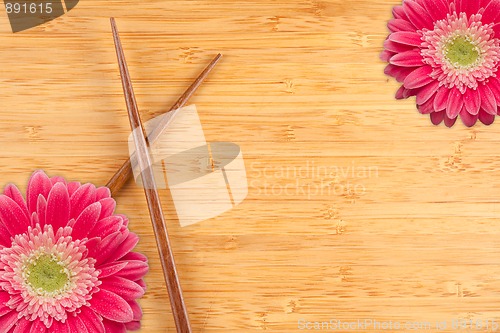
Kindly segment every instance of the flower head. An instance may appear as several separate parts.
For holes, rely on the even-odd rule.
[[[500,102],[500,82],[497,76],[500,59],[500,0],[403,0],[402,5],[393,9],[394,18],[388,24],[390,33],[385,43],[381,58],[389,63],[384,72],[403,84],[396,94],[396,98],[401,99],[416,96],[417,108],[423,114],[430,114],[431,121],[436,125],[444,121],[448,127],[453,126],[459,116],[466,126],[473,126],[478,120],[487,125],[492,124],[497,113]]]
[[[8,185],[0,197],[0,332],[12,333],[45,332],[67,332],[116,333],[139,328],[142,312],[136,300],[144,294],[145,286],[142,278],[148,270],[147,259],[141,254],[132,251],[139,238],[128,230],[126,216],[113,214],[116,205],[106,187],[96,188],[93,184],[68,183],[60,177],[49,178],[41,171],[36,171],[30,179],[25,200],[15,185]]]

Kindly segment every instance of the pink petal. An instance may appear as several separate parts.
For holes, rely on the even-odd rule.
[[[0,223],[0,245],[8,247],[10,247],[12,243],[11,239],[11,235],[9,231],[7,230],[6,226],[2,223]]]
[[[96,267],[105,262],[109,255],[110,256],[112,252],[117,250],[117,247],[122,243],[123,237],[120,232],[116,232],[111,234],[103,239],[97,248],[92,248],[88,247],[89,252],[89,256],[96,259]]]
[[[390,40],[385,40],[383,45],[385,49],[392,52],[397,53],[408,51],[413,49],[415,47],[397,43]]]
[[[407,89],[413,89],[422,87],[434,81],[434,80],[430,75],[432,72],[432,67],[430,66],[424,66],[417,69],[407,76],[405,80],[404,79],[404,84]]]
[[[92,309],[103,317],[110,320],[123,323],[132,321],[133,317],[133,312],[130,306],[124,299],[113,293],[103,289],[93,295],[92,298],[89,302]]]
[[[471,127],[476,123],[478,119],[478,115],[473,115],[468,112],[465,107],[463,107],[460,113],[460,117],[465,126],[470,127]]]
[[[0,195],[0,219],[3,224],[11,235],[21,234],[27,231],[30,225],[30,221],[15,201],[8,197],[4,195]]]
[[[140,298],[144,295],[144,291],[141,286],[135,283],[130,280],[120,277],[116,276],[112,276],[100,279],[102,282],[100,289],[109,291],[119,296],[127,301],[131,301]]]
[[[73,239],[82,239],[86,237],[89,233],[95,226],[97,222],[101,212],[101,205],[99,202],[95,202],[83,210],[76,220],[73,227],[73,231],[72,235]]]
[[[51,182],[47,175],[42,171],[40,170],[33,173],[28,183],[27,192],[27,203],[28,209],[30,214],[36,211],[36,208],[38,197],[40,194],[46,198],[47,198],[52,186]]]
[[[12,311],[0,317],[0,332],[7,332],[15,325],[18,320],[16,311]]]
[[[389,62],[391,58],[395,53],[391,52],[387,50],[385,50],[381,52],[380,57],[381,60],[387,62]]]
[[[459,117],[456,117],[452,119],[450,119],[445,113],[445,117],[444,120],[445,126],[450,127],[452,127],[455,123],[458,118]]]
[[[447,105],[450,92],[450,89],[447,88],[443,86],[442,86],[438,88],[436,95],[434,99],[434,109],[437,111],[445,110]]]
[[[133,260],[126,262],[127,264],[124,268],[120,270],[117,274],[119,276],[135,281],[143,277],[148,272],[149,268],[148,264],[145,262],[136,260]]]
[[[126,333],[126,327],[124,323],[120,323],[114,322],[108,320],[104,320],[104,323],[103,321],[106,331],[106,332],[119,333]]]
[[[0,292],[0,317],[1,317],[8,313],[12,311],[12,309],[5,304],[10,300],[10,295],[6,292]]]
[[[141,320],[143,315],[142,310],[137,301],[130,301],[128,302],[131,307],[132,308],[134,317],[133,316],[133,321],[139,321]]]
[[[399,31],[397,32],[391,33],[388,37],[390,41],[398,43],[415,47],[419,47],[422,43],[421,35],[419,33],[408,31]]]
[[[488,113],[483,110],[480,110],[479,115],[479,120],[485,125],[490,125],[494,122],[495,118],[495,115],[492,115]]]
[[[146,286],[146,285],[143,279],[138,280],[135,281],[133,281],[139,285],[145,290],[147,289]]]
[[[89,183],[82,186],[75,191],[71,197],[70,201],[71,205],[71,213],[70,218],[77,218],[82,212],[85,208],[96,201],[96,187],[92,184]]]
[[[50,192],[47,201],[46,219],[45,223],[53,226],[54,230],[56,230],[60,227],[64,227],[68,224],[70,217],[70,201],[69,196],[66,185],[62,183],[56,183]]]
[[[407,16],[403,8],[403,6],[399,5],[401,6],[394,6],[392,11],[393,15],[396,19],[403,19],[407,21],[409,21]]]
[[[99,237],[103,238],[115,232],[119,231],[123,223],[123,222],[121,217],[113,215],[98,221],[93,229],[92,228],[89,234],[89,237]]]
[[[136,260],[146,262],[148,261],[147,257],[143,254],[138,252],[130,252],[123,257],[121,258],[124,260]]]
[[[471,114],[472,115],[477,115],[479,112],[481,105],[481,98],[480,94],[478,90],[468,89],[464,95],[463,94],[464,100],[464,102],[467,112]]]
[[[28,211],[27,205],[24,199],[24,198],[17,187],[13,184],[9,184],[5,187],[4,192],[4,194],[9,197],[18,204],[18,205],[22,210],[27,218],[31,215]]]
[[[423,6],[424,6],[427,12],[432,18],[434,22],[441,20],[445,18],[449,10],[449,4],[447,0],[424,0],[423,2]]]
[[[429,84],[423,87],[417,92],[416,99],[417,104],[421,105],[425,103],[431,99],[433,104],[434,100],[430,98],[435,95],[437,91],[439,86],[439,82],[438,81],[434,81]],[[434,109],[434,107],[431,108]]]
[[[428,13],[425,8],[424,8],[417,3],[412,1],[403,1],[403,8],[409,19],[415,27],[419,29],[426,28],[432,30],[434,25],[432,17]]]
[[[130,331],[136,331],[140,329],[141,329],[141,323],[138,321],[131,321],[133,322],[125,323],[125,325],[127,330]]]
[[[81,186],[82,185],[78,182],[69,182],[67,185],[68,191],[70,198]]]
[[[496,23],[497,17],[499,16],[500,12],[500,1],[498,0],[491,0],[487,6],[486,6],[481,20],[483,24]]]
[[[385,74],[393,77],[399,82],[404,82],[405,78],[411,73],[415,70],[415,68],[401,67],[390,64],[389,65],[388,64],[384,70]]]
[[[480,7],[479,0],[474,1],[468,0],[456,0],[457,12],[465,12],[467,15],[469,17],[474,14],[478,13]]]
[[[496,115],[497,111],[497,106],[495,97],[492,92],[490,88],[486,85],[479,85],[478,88],[481,98],[481,107],[488,113],[494,115]]]
[[[84,325],[87,329],[89,333],[103,333],[106,331],[102,322],[102,318],[91,309],[87,306],[83,306],[82,308],[81,306],[81,312],[79,316],[80,320],[82,321]],[[99,291],[97,294],[100,293]]]
[[[112,215],[116,207],[116,203],[114,199],[110,198],[106,198],[98,201],[101,205],[102,206],[101,213],[99,219],[100,220],[109,216]]]
[[[67,321],[64,323],[54,320],[51,327],[50,328],[50,332],[57,333],[71,333],[70,328]]]
[[[490,82],[489,82],[488,86],[491,90],[494,96],[495,96],[497,106],[498,105],[500,105],[500,83],[497,78],[490,78]]]
[[[69,315],[67,321],[70,328],[70,332],[73,333],[89,333],[85,325],[78,315],[74,317]]]
[[[397,66],[406,67],[419,67],[424,65],[422,55],[421,55],[419,50],[413,50],[404,52],[395,55],[390,59],[390,63]]]
[[[16,324],[12,333],[29,333],[30,328],[32,323],[24,318],[21,318]]]
[[[137,244],[139,240],[139,237],[135,234],[131,232],[130,232],[127,237],[111,254],[107,259],[110,261],[114,261],[120,259],[128,253],[134,249],[134,248]]]
[[[66,184],[66,180],[63,178],[59,176],[55,176],[55,177],[50,178],[52,186],[59,182],[64,183],[62,184]]]
[[[109,189],[110,188],[104,187],[99,187],[96,191],[96,199],[97,201],[102,199],[109,198],[111,197],[111,193]]]
[[[393,19],[388,22],[388,27],[391,32],[404,31],[414,31],[415,29],[412,24],[407,21],[403,19]]]
[[[395,95],[395,98],[399,100],[400,99],[404,99],[404,91],[407,89],[403,86],[401,86],[397,91]]]
[[[441,112],[434,112],[430,114],[430,118],[432,123],[435,125],[439,125],[444,119],[445,113],[444,111],[439,111]]]
[[[38,222],[42,228],[43,226],[44,228],[45,224],[47,203],[45,197],[39,194],[37,202],[37,206],[36,213],[38,218]]]
[[[449,118],[452,119],[456,118],[457,116],[460,112],[464,104],[463,98],[461,93],[458,89],[454,88],[450,90],[450,92],[446,109],[446,113]]]
[[[47,331],[44,323],[38,319],[36,319],[36,320],[32,322],[31,328],[29,332],[30,333],[44,333]]]
[[[99,270],[102,272],[98,275],[100,279],[117,274],[119,272],[125,267],[129,265],[129,262],[124,261],[122,262],[115,262],[106,264],[99,267]]]
[[[435,111],[433,107],[433,101],[431,100],[428,101],[422,104],[417,104],[417,107],[420,113],[423,114],[429,114]]]

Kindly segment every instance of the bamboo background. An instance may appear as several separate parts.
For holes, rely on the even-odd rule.
[[[399,85],[383,75],[384,65],[378,58],[396,0],[270,0],[97,1],[83,0],[74,9],[59,19],[13,35],[3,8],[0,15],[0,161],[2,186],[11,181],[24,188],[33,169],[42,168],[50,175],[60,175],[73,180],[104,184],[127,157],[128,122],[108,18],[116,17],[141,112],[146,120],[168,108],[218,51],[225,56],[194,98],[208,141],[230,141],[241,145],[247,169],[250,194],[241,205],[219,217],[180,229],[168,194],[164,191],[164,207],[181,280],[194,332],[300,331],[299,320],[316,321],[370,319],[380,321],[433,323],[425,332],[453,332],[452,319],[500,320],[500,251],[498,213],[500,154],[499,123],[467,129],[459,121],[454,128],[436,127],[415,110],[414,100],[396,101],[393,96]],[[142,188],[129,183],[116,198],[119,212],[129,215],[132,230],[142,237],[137,249],[150,257],[151,270],[147,277],[148,290],[141,302],[144,310],[143,333],[175,332]],[[362,329],[346,329],[342,332],[381,332],[373,327]],[[448,321],[448,327],[439,331],[434,322]]]

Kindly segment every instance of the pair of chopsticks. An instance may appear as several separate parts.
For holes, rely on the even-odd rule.
[[[178,276],[167,230],[152,168],[151,157],[148,151],[149,144],[154,142],[168,125],[168,120],[166,116],[161,123],[148,135],[145,131],[141,121],[130,77],[118,32],[114,18],[110,18],[111,24],[126,104],[136,150],[135,155],[141,171],[141,177],[155,235],[163,272],[168,292],[176,327],[178,333],[192,333],[191,327]],[[175,110],[185,105],[187,101],[197,89],[222,56],[219,53],[172,107],[170,111]],[[117,192],[132,175],[131,159],[128,159],[107,184],[113,194]]]

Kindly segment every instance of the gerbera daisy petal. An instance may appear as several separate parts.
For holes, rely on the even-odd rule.
[[[41,320],[37,319],[31,323],[31,327],[29,333],[44,333],[47,331],[45,325]]]
[[[79,318],[83,323],[89,332],[94,333],[102,333],[106,331],[102,322],[102,317],[88,307],[86,306],[85,306],[81,308],[81,312],[80,313]]]
[[[24,213],[17,203],[10,198],[4,195],[0,195],[0,220],[6,228],[9,231],[10,235],[16,235],[27,231],[30,222]]]
[[[497,106],[495,97],[492,92],[490,88],[486,85],[481,85],[478,89],[480,94],[481,100],[481,105],[484,110],[488,113],[494,115],[497,113]]]
[[[425,103],[430,100],[432,104],[431,104],[433,109],[434,109],[433,104],[434,100],[431,100],[431,97],[433,97],[437,92],[439,85],[438,81],[434,81],[429,84],[421,88],[418,92],[416,96],[416,100],[417,104],[421,105]]]
[[[89,302],[93,310],[104,318],[121,323],[129,322],[133,320],[133,312],[130,306],[124,299],[112,292],[102,289],[100,291],[94,294],[92,298]]]
[[[389,38],[390,41],[397,43],[414,47],[420,46],[422,43],[421,36],[419,33],[408,31],[398,31],[400,32],[395,32],[390,35]]]
[[[417,69],[411,73],[405,78],[404,83],[405,87],[408,89],[413,89],[422,87],[430,83],[435,80],[429,75],[432,73],[432,68],[429,66],[424,66]]]
[[[434,21],[443,20],[446,16],[449,6],[448,2],[445,0],[427,0],[422,2],[422,4]]]
[[[439,125],[444,119],[445,113],[444,111],[440,111],[438,112],[434,112],[430,114],[430,116],[431,122],[435,125]]]
[[[434,99],[434,109],[437,111],[441,111],[446,109],[446,105],[447,105],[450,92],[450,90],[443,86],[442,86],[438,88],[436,95]]]
[[[121,323],[113,322],[107,320],[103,320],[105,321],[103,322],[106,329],[106,332],[121,333],[126,333],[127,330],[125,324]]]
[[[39,223],[41,227],[45,227],[46,213],[47,203],[45,197],[44,198],[41,194],[38,196],[36,212],[38,221],[36,222]],[[36,226],[35,225],[34,226],[32,222],[32,227]]]
[[[399,31],[413,31],[414,29],[413,25],[407,21],[402,19],[393,19],[388,22],[388,28],[392,31],[394,32]]]
[[[21,193],[17,187],[13,184],[9,184],[5,187],[4,191],[4,195],[8,196],[10,198],[18,204],[18,205],[22,210],[27,218],[31,215],[28,211],[28,209],[25,201]]]
[[[58,182],[53,187],[50,192],[48,197],[47,202],[46,216],[45,223],[53,226],[56,230],[60,227],[66,226],[69,221],[70,217],[70,203],[69,196],[66,185],[62,183]]]
[[[490,125],[494,122],[495,118],[495,115],[492,115],[488,113],[483,110],[480,110],[478,117],[481,122],[485,125]]]
[[[111,292],[119,296],[127,301],[132,301],[138,298],[140,298],[144,295],[144,291],[142,287],[128,279],[116,276],[112,276],[105,278],[101,278],[102,284],[100,288]]]
[[[491,23],[496,22],[498,17],[500,14],[500,1],[498,0],[491,0],[485,8],[482,17],[481,21],[487,24]]]
[[[396,54],[397,55],[392,56],[390,60],[389,59],[390,64],[403,67],[419,67],[424,65],[422,57],[419,50],[412,50],[408,51]]]
[[[416,2],[412,1],[403,1],[403,8],[408,17],[408,18],[417,29],[424,29],[422,28],[432,29],[433,25],[433,20],[432,18],[425,9],[425,8],[420,5]]]
[[[100,187],[96,189],[96,201],[98,201],[102,199],[109,198],[111,197],[111,193],[109,189],[110,188],[104,187]]]
[[[413,46],[407,45],[394,42],[390,40],[386,40],[385,42],[384,40],[384,47],[385,49],[394,53],[396,53],[408,51],[413,49],[415,47]]]
[[[387,65],[384,71],[387,74],[394,77],[398,82],[403,83],[407,76],[415,70],[415,68],[403,67],[396,66],[391,64],[390,64],[388,65]]]
[[[37,200],[38,202],[38,196],[41,195],[47,198],[50,191],[52,187],[51,182],[47,175],[43,171],[39,170],[34,173],[31,177],[28,183],[27,194],[26,196],[27,200],[27,204],[29,212],[32,213],[36,210]]]
[[[106,198],[98,201],[101,205],[102,206],[101,213],[99,219],[100,220],[109,216],[112,215],[116,207],[116,202],[114,199],[110,198]]]
[[[433,101],[431,100],[428,101],[422,104],[417,104],[417,108],[421,114],[429,114],[435,111],[433,107]]]
[[[29,333],[30,328],[32,323],[24,318],[20,318],[15,325],[14,329],[12,333]]]
[[[394,6],[392,12],[394,17],[398,19],[403,19],[407,21],[409,21],[409,20],[403,8],[403,6],[399,5],[401,6]]]
[[[467,0],[456,0],[455,4],[456,4],[457,13],[458,12],[464,12],[469,16],[474,15],[472,14],[477,14],[480,8],[480,1],[478,0],[473,1]]]
[[[450,127],[451,127],[455,124],[457,119],[459,118],[457,117],[453,118],[449,118],[446,114],[445,112],[444,118],[444,122],[445,126]]]
[[[50,329],[51,329],[51,332],[58,333],[72,333],[71,330],[70,326],[68,325],[68,321],[66,321],[63,323],[58,321],[54,321]]]
[[[457,116],[461,110],[464,104],[463,96],[459,90],[455,88],[451,90],[448,99],[446,110],[446,114],[449,118],[453,119],[457,117]]]
[[[86,326],[80,318],[81,317],[74,316],[76,317],[69,317],[67,321],[70,328],[70,332],[73,333],[89,333]]]
[[[71,205],[71,212],[70,216],[73,218],[77,218],[82,212],[85,208],[96,201],[96,187],[92,184],[88,183],[83,185],[79,188],[72,194],[70,199]]]
[[[488,85],[492,92],[495,97],[497,106],[498,105],[500,105],[500,83],[497,78],[492,78],[489,83],[489,85]]]
[[[472,115],[477,115],[479,112],[481,105],[481,98],[480,94],[478,90],[468,89],[468,91],[463,95],[464,99],[464,102],[467,112],[471,114]]]
[[[387,50],[384,50],[384,51],[380,53],[380,58],[382,61],[389,62],[390,58],[396,54]]]
[[[0,332],[9,332],[10,329],[15,325],[18,320],[17,313],[16,311],[12,311],[0,317]]]
[[[86,237],[89,233],[95,226],[97,222],[101,212],[101,205],[99,202],[95,202],[84,209],[75,221],[73,228],[73,233],[72,235],[74,239],[82,239]]]
[[[131,232],[130,232],[126,238],[122,241],[110,255],[106,260],[113,261],[120,259],[132,250],[137,244],[139,240],[139,237],[135,234]]]
[[[130,262],[113,262],[108,264],[99,267],[100,273],[99,277],[102,279],[116,274],[118,273],[124,268],[130,264]]]
[[[140,278],[146,274],[149,268],[148,264],[146,262],[135,260],[132,260],[128,261],[125,267],[124,267],[115,274],[118,276],[120,276],[134,281]]]
[[[126,323],[125,325],[127,330],[131,331],[135,331],[140,329],[141,327],[141,323],[138,321],[133,321],[129,323]]]
[[[470,114],[466,109],[467,108],[463,107],[460,113],[460,117],[464,125],[468,127],[472,127],[477,121],[478,119],[478,114],[474,115]]]

